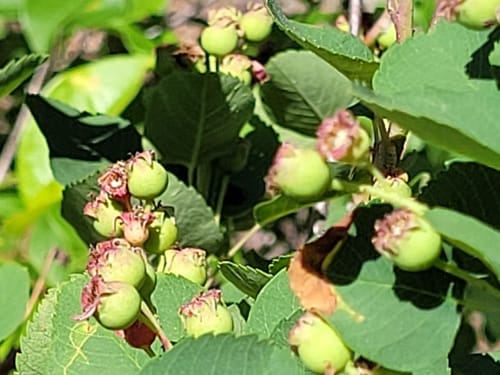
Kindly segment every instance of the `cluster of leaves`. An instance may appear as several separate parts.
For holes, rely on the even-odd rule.
[[[500,334],[496,315],[500,307],[498,243],[500,239],[500,135],[495,129],[499,115],[499,29],[472,30],[455,23],[441,22],[430,32],[422,32],[390,48],[379,57],[359,39],[330,26],[320,27],[286,17],[276,0],[266,2],[277,28],[272,37],[284,38],[283,31],[296,45],[271,57],[264,66],[270,80],[250,86],[217,71],[201,74],[190,64],[180,64],[168,51],[158,50],[156,65],[151,56],[156,42],[146,38],[134,22],[158,11],[164,2],[131,3],[121,8],[91,8],[91,1],[59,2],[51,22],[41,21],[50,7],[35,0],[18,9],[31,50],[47,53],[63,28],[68,33],[82,26],[105,28],[119,34],[130,53],[105,57],[58,73],[44,88],[41,95],[28,95],[25,100],[36,121],[26,124],[16,158],[17,191],[0,197],[9,209],[3,214],[2,233],[21,233],[32,224],[29,265],[39,273],[49,248],[58,247],[70,252],[70,267],[53,267],[48,282],[53,287],[41,303],[21,341],[21,354],[16,358],[19,373],[85,373],[110,370],[122,373],[191,373],[200,370],[223,374],[250,368],[252,373],[302,374],[309,372],[289,349],[288,333],[305,308],[292,290],[286,269],[291,256],[280,256],[264,267],[241,255],[233,257],[237,247],[228,248],[234,229],[250,229],[249,234],[305,207],[324,201],[330,206],[326,224],[333,225],[346,213],[344,190],[302,203],[284,195],[265,200],[264,179],[279,142],[291,141],[309,148],[321,121],[346,106],[359,115],[394,122],[408,133],[405,155],[399,164],[416,182],[423,173],[431,180],[424,188],[414,185],[414,196],[431,207],[425,216],[445,242],[440,266],[421,272],[403,272],[375,251],[371,242],[374,221],[391,208],[377,203],[356,210],[354,223],[322,276],[335,286],[336,312],[324,316],[355,354],[384,367],[413,374],[486,373],[498,370],[498,353],[470,354],[474,344],[467,327],[467,315],[478,310],[485,315],[488,334],[495,340]],[[175,344],[172,350],[151,359],[146,352],[128,346],[126,342],[92,320],[78,323],[71,319],[80,309],[80,291],[86,280],[84,276],[67,274],[83,269],[88,245],[102,240],[82,211],[90,192],[97,192],[96,172],[133,152],[154,146],[169,172],[169,186],[161,198],[174,208],[180,246],[203,248],[218,258],[211,280],[220,284],[235,325],[233,334],[187,338],[177,309],[202,291],[201,287],[181,277],[159,274],[152,297],[162,329]],[[25,268],[12,263],[0,266],[0,280],[18,285],[21,291],[1,304],[0,341],[9,350],[20,337],[29,293],[29,275]],[[36,55],[19,60],[0,72],[0,85],[4,95],[21,83],[44,57]],[[301,252],[327,253],[339,243],[326,234],[302,248]],[[225,168],[242,142],[250,147],[243,167],[236,171]],[[333,163],[332,170],[356,183],[365,176]],[[146,72],[155,66],[155,77],[148,87],[142,87]]]

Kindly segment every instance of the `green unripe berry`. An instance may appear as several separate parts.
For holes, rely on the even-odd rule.
[[[166,262],[164,272],[184,277],[189,280],[199,285],[203,285],[206,279],[206,254],[205,250],[190,248],[179,250],[169,249],[164,254]]]
[[[386,49],[393,45],[396,41],[397,37],[396,33],[396,29],[393,23],[391,22],[388,28],[378,36],[377,41],[379,45],[385,49]]]
[[[110,199],[107,194],[101,192],[96,198],[86,204],[83,211],[85,216],[86,215],[94,218],[93,225],[94,229],[100,234],[106,237],[115,237],[119,236],[123,233],[121,224],[116,220],[122,213],[122,207],[116,202]]]
[[[177,239],[178,230],[175,224],[175,219],[170,217],[165,218],[163,214],[157,214],[155,220],[149,228],[149,236],[148,240],[144,244],[145,250],[151,253],[161,254],[173,246]]]
[[[127,184],[130,194],[139,199],[150,200],[155,199],[163,193],[167,187],[168,181],[168,174],[164,167],[154,159],[154,153],[146,151],[136,155],[127,163],[128,171],[128,180]]]
[[[424,218],[413,213],[405,209],[398,209],[388,214],[382,219],[375,221],[375,235],[372,240],[375,249],[383,255],[388,257],[400,268],[407,271],[422,271],[430,268],[441,253],[441,237]]]
[[[271,193],[276,192],[281,192],[285,195],[300,201],[308,201],[320,198],[327,189],[331,181],[330,169],[319,153],[314,150],[299,148],[286,143],[281,145],[277,152],[272,166],[266,178],[267,188]]]
[[[244,32],[245,37],[248,41],[255,42],[259,42],[263,40],[269,36],[271,32],[273,22],[271,17],[267,12],[265,8],[261,8],[261,9],[253,11],[248,12],[243,15],[240,21],[240,26]]]
[[[465,0],[464,2],[458,5],[456,9],[458,22],[466,26],[479,29],[487,27],[496,23],[496,10],[500,5],[500,0]]]
[[[382,189],[384,192],[393,194],[402,198],[410,198],[412,195],[412,191],[406,182],[404,178],[400,177],[393,177],[389,176],[382,181],[378,181],[378,180],[374,183],[374,187]]]
[[[345,345],[335,329],[318,316],[310,312],[306,312],[298,321],[289,333],[289,342],[291,346],[295,348],[300,358],[306,367],[312,371],[323,374],[328,370],[334,370],[334,373],[341,372],[352,357],[352,353],[349,348]]]
[[[220,290],[212,289],[182,306],[180,310],[180,315],[186,331],[188,335],[196,338],[204,334],[209,333],[218,334],[231,332],[233,329],[233,320],[229,311],[222,302],[222,294]]]
[[[222,26],[215,25],[206,27],[202,32],[200,39],[200,43],[202,47],[207,53],[220,57],[224,56],[232,52],[237,47],[238,41],[238,34],[234,25]]]
[[[103,327],[114,330],[126,329],[134,323],[139,313],[141,304],[141,297],[135,288],[128,284],[120,282],[111,282],[106,284],[108,292],[101,294],[99,304],[96,313],[96,318]]]

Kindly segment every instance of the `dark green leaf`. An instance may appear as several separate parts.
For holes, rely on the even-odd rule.
[[[170,340],[177,341],[184,337],[184,328],[179,315],[179,310],[181,305],[188,302],[202,291],[202,287],[182,277],[176,276],[172,274],[165,274],[157,273],[157,283],[151,298],[155,306],[163,329]]]
[[[35,54],[30,54],[9,62],[0,70],[0,98],[7,95],[24,82],[27,78],[31,76],[34,71],[39,65],[45,61],[46,57],[45,55]]]
[[[237,337],[226,334],[214,336],[210,335],[205,335],[197,339],[185,339],[158,359],[153,360],[141,371],[140,375],[155,374],[153,375],[172,374],[185,375],[202,372],[204,374],[231,375],[237,374],[281,375],[304,374],[302,366],[290,350],[280,348],[267,341],[259,341],[256,336],[243,336]]]
[[[271,79],[260,88],[263,101],[271,111],[278,124],[304,134],[314,136],[317,128],[323,119],[333,114],[339,109],[348,107],[352,100],[352,87],[350,81],[331,66],[311,52],[291,50],[274,56],[267,64],[266,70]]]
[[[324,59],[349,78],[354,79],[359,79],[370,82],[373,75],[379,64],[374,62],[372,52],[362,43],[360,39],[350,34],[329,26],[318,27],[313,25],[303,24],[286,18],[283,12],[279,6],[277,0],[267,0],[266,2],[276,24],[292,39],[305,48],[312,51]]]
[[[76,171],[78,179],[85,177],[91,168],[104,164],[106,160],[113,162],[122,159],[126,159],[130,154],[141,150],[141,137],[134,127],[127,121],[117,117],[98,115],[94,116],[87,112],[80,112],[55,100],[36,95],[27,95],[26,103],[46,138],[50,151],[50,157],[57,159],[62,158],[66,159],[66,164],[59,162],[56,166],[66,166],[71,171],[70,176],[74,178]],[[69,172],[63,170],[59,170],[59,175]],[[75,163],[68,163],[69,158],[74,159]],[[74,182],[75,180],[59,182],[65,183]]]
[[[223,236],[219,227],[214,220],[214,214],[212,210],[206,203],[202,196],[192,187],[187,187],[183,182],[176,178],[173,174],[169,173],[169,181],[167,189],[158,199],[165,205],[174,207],[176,224],[178,228],[178,238],[179,242],[182,247],[196,247],[201,248],[211,253],[214,253],[220,250],[223,240]]]
[[[270,280],[272,276],[256,268],[227,261],[219,262],[219,267],[223,275],[243,292],[252,297],[255,298],[263,286]]]
[[[280,218],[293,213],[302,208],[313,206],[316,202],[302,203],[282,195],[279,195],[272,199],[258,204],[254,208],[254,216],[256,221],[262,226],[272,223]]]
[[[12,333],[23,320],[29,296],[30,286],[30,279],[28,271],[26,268],[14,263],[10,264],[6,263],[0,265],[0,342]],[[11,289],[15,285],[15,290]]]
[[[192,170],[201,163],[207,163],[224,154],[237,139],[240,128],[249,120],[253,109],[254,102],[251,90],[237,79],[226,75],[189,73],[176,71],[163,78],[159,83],[148,90],[145,97],[146,114],[145,121],[145,134],[160,152],[165,163],[182,164]]]
[[[453,163],[448,169],[438,174],[436,178],[430,181],[419,197],[420,200],[432,206],[441,206],[455,210],[472,216],[491,225],[500,230],[500,172],[491,168],[475,163]]]
[[[288,267],[289,263],[293,256],[293,254],[285,254],[287,255],[282,255],[274,258],[269,266],[269,271],[272,275],[276,274],[281,270],[287,267]]]
[[[497,246],[500,242],[500,232],[476,219],[449,209],[438,207],[433,207],[426,215],[426,217],[434,227],[444,238],[448,242],[480,260],[500,279],[500,253]]]

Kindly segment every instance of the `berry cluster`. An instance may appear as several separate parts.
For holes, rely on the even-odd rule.
[[[93,317],[104,327],[115,331],[134,347],[149,348],[153,341],[158,336],[166,349],[171,345],[161,330],[154,315],[150,297],[156,285],[156,272],[175,274],[202,286],[206,279],[206,252],[200,249],[188,248],[180,249],[176,246],[177,230],[174,217],[168,216],[166,208],[154,200],[164,193],[168,185],[168,173],[156,159],[153,151],[145,151],[136,154],[127,161],[119,161],[106,170],[98,179],[100,193],[84,206],[84,214],[93,218],[93,225],[96,231],[108,239],[90,247],[87,269],[90,280],[83,288],[81,296],[82,313],[74,318],[80,321]],[[207,306],[215,306],[219,315],[224,308],[220,290],[209,291],[209,296],[198,297],[181,308],[179,314],[184,316],[183,312],[189,305],[193,316],[197,316],[200,297]],[[188,335],[196,335],[190,327],[189,319],[184,319]],[[207,332],[220,331],[209,324],[203,329]],[[226,323],[224,332],[232,329],[232,321],[229,315],[230,324]],[[210,295],[217,295],[217,300],[210,300]],[[156,262],[156,271],[151,263]]]

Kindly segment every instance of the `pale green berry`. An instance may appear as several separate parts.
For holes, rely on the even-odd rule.
[[[469,27],[478,29],[487,27],[497,23],[496,14],[497,8],[500,8],[500,0],[466,0],[458,5],[455,10],[457,14],[457,20],[462,24]]]
[[[200,39],[200,43],[203,49],[208,53],[215,56],[221,57],[231,53],[237,46],[238,42],[238,34],[234,25],[223,26],[213,25],[205,28],[202,32]]]
[[[129,193],[138,199],[149,200],[154,199],[161,195],[166,189],[168,184],[168,174],[164,167],[155,160],[154,153],[151,151],[143,151],[145,152],[138,153],[127,162],[128,178],[127,184]]]
[[[192,248],[186,248],[181,250],[177,250],[171,249],[166,251],[164,254],[166,262],[164,272],[184,277],[189,280],[200,285],[203,285],[206,279],[206,253],[204,250]]]
[[[110,282],[106,284],[105,290],[99,297],[99,304],[96,311],[96,318],[103,327],[113,330],[119,330],[128,328],[135,322],[139,313],[141,304],[141,297],[135,288],[127,283],[117,282]]]
[[[177,239],[178,230],[173,217],[165,217],[163,213],[156,213],[156,218],[149,228],[149,238],[144,244],[145,250],[151,253],[161,254],[173,246]]]

